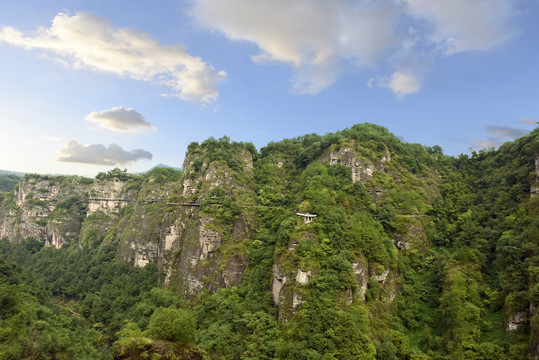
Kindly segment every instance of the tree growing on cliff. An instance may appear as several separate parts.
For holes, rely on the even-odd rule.
[[[183,309],[176,309],[172,307],[166,308],[161,307],[156,310],[151,317],[148,328],[148,332],[151,337],[157,340],[166,340],[183,344],[193,344],[196,340],[196,321],[191,312]]]

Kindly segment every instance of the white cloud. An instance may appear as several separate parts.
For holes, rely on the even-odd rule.
[[[108,146],[108,147],[101,144],[83,145],[72,139],[68,141],[65,148],[60,150],[57,161],[75,163],[111,166],[123,166],[142,159],[151,160],[153,156],[151,153],[142,149],[136,149],[129,151],[127,151],[117,144],[113,143]]]
[[[170,88],[175,96],[187,101],[208,103],[218,98],[219,92],[214,85],[227,77],[225,71],[216,71],[214,67],[204,62],[200,58],[189,55],[181,45],[164,45],[153,39],[146,33],[136,29],[118,28],[108,19],[89,12],[80,12],[72,16],[62,13],[55,15],[50,28],[39,28],[35,34],[26,36],[14,28],[4,26],[0,31],[0,42],[4,42],[27,49],[39,49],[51,52],[54,56],[54,61],[79,69],[85,68],[114,74],[118,76],[161,84]]]
[[[402,6],[391,1],[307,0],[195,0],[191,14],[204,26],[220,31],[233,40],[248,41],[257,44],[261,52],[251,58],[258,63],[275,61],[287,63],[297,69],[297,76],[293,88],[296,93],[316,93],[333,83],[341,68],[344,60],[353,62],[360,67],[374,65],[387,50],[398,43],[398,37],[394,34],[393,27],[397,10]]]
[[[85,120],[91,122],[96,123],[99,127],[118,132],[129,132],[134,133],[152,130],[156,130],[156,126],[147,121],[144,116],[131,108],[115,107],[110,110],[106,110],[98,112],[93,112],[88,115]]]
[[[511,24],[514,13],[512,0],[343,0],[193,0],[192,14],[202,26],[225,34],[229,39],[254,43],[261,51],[251,58],[257,63],[278,62],[292,66],[296,71],[293,92],[314,94],[331,85],[339,74],[351,67],[362,69],[378,65],[383,61],[389,62],[394,68],[394,74],[386,78],[388,86],[399,97],[419,91],[425,69],[438,57],[451,55],[465,51],[483,51],[491,49],[507,40],[516,33]],[[399,29],[408,29],[399,34]]]
[[[374,86],[390,88],[397,98],[401,99],[405,97],[404,96],[415,93],[420,89],[421,85],[421,81],[419,77],[411,73],[404,71],[396,71],[390,77],[376,78],[372,78],[368,80],[367,85],[370,89]]]
[[[514,0],[426,0],[403,0],[408,6],[409,15],[427,20],[432,25],[432,33],[426,34],[432,42],[439,44],[443,53],[449,55],[466,51],[482,51],[489,50],[505,41],[517,33],[510,22],[514,16]]]

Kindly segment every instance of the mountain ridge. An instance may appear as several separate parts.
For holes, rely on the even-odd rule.
[[[539,152],[538,130],[494,150],[484,150],[457,157],[445,156],[440,148],[404,143],[384,128],[370,124],[358,124],[348,129],[324,135],[312,134],[271,143],[257,151],[252,144],[232,141],[226,137],[189,144],[182,171],[157,167],[141,177],[114,170],[95,179],[27,175],[13,194],[4,198],[0,207],[0,237],[8,237],[14,246],[27,246],[29,237],[55,247],[60,254],[92,253],[93,249],[112,249],[116,260],[130,264],[135,271],[154,267],[160,284],[191,303],[185,307],[197,314],[199,345],[212,358],[235,358],[238,351],[266,358],[295,358],[318,357],[379,359],[384,358],[436,359],[441,358],[520,358],[537,355],[537,292],[538,245],[533,234],[538,233],[539,197],[534,195],[539,172],[535,167]],[[96,295],[84,294],[70,297],[86,303]],[[143,330],[145,316],[124,317],[138,321]],[[249,326],[262,326],[265,330],[259,335]],[[300,215],[308,213],[318,215],[306,220]],[[91,306],[86,311],[91,315],[99,308]],[[35,256],[53,256],[42,250]]]

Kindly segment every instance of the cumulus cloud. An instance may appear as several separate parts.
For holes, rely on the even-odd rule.
[[[72,139],[67,143],[65,148],[60,150],[57,161],[64,162],[110,166],[123,166],[142,159],[151,160],[153,156],[151,153],[142,149],[136,149],[129,151],[127,151],[117,144],[113,143],[107,146],[101,144],[83,145]]]
[[[386,81],[371,81],[370,84],[389,88],[399,97],[416,92],[421,88],[420,75],[425,64],[418,60],[428,58],[430,62],[441,56],[447,56],[466,51],[483,51],[491,49],[507,40],[516,33],[512,25],[512,20],[515,11],[511,0],[346,0],[193,0],[192,15],[202,26],[222,33],[230,39],[255,43],[261,51],[251,58],[257,63],[278,62],[292,66],[296,71],[293,92],[314,94],[331,85],[339,74],[351,67],[358,69],[379,65],[382,60],[388,61],[395,69],[392,75],[378,78]]]
[[[88,115],[85,120],[91,122],[96,123],[99,127],[118,132],[127,132],[134,133],[152,130],[156,130],[156,126],[147,121],[144,116],[131,108],[115,107],[111,109],[98,112],[93,112]]]
[[[259,47],[260,53],[254,56],[253,61],[260,63],[276,61],[288,64],[297,69],[297,76],[293,88],[296,93],[315,93],[332,84],[339,71],[343,59],[348,59],[360,67],[373,65],[390,47],[398,44],[398,37],[394,34],[393,27],[397,10],[402,6],[391,1],[303,0],[195,0],[192,10],[193,16],[204,26],[221,32],[233,40],[253,42]]]
[[[405,97],[404,96],[415,93],[419,90],[421,86],[421,82],[418,76],[411,73],[406,72],[396,71],[389,77],[375,78],[369,79],[368,84],[367,82],[368,87],[378,86],[379,87],[385,87],[390,88],[397,98],[401,99]]]
[[[227,77],[225,71],[216,71],[213,66],[187,53],[182,45],[164,45],[153,39],[146,33],[136,29],[118,28],[107,18],[88,12],[80,12],[72,16],[62,12],[55,16],[49,28],[39,28],[34,34],[26,36],[15,28],[3,27],[0,31],[0,41],[27,49],[37,49],[47,51],[53,55],[54,61],[68,65],[76,69],[84,68],[113,74],[124,77],[161,84],[170,88],[175,96],[187,101],[208,103],[218,98],[219,92],[214,85]]]

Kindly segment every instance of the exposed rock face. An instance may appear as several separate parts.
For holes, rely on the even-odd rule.
[[[47,245],[59,248],[65,244],[69,244],[75,239],[79,238],[79,246],[86,246],[91,238],[95,245],[108,233],[117,222],[119,210],[129,203],[126,199],[136,199],[137,189],[128,189],[128,182],[115,179],[97,180],[73,176],[57,176],[27,175],[22,179],[13,195],[13,202],[5,201],[0,209],[0,236],[7,238],[11,241],[18,241],[31,236],[39,240],[45,241]],[[141,265],[142,258],[136,262]]]
[[[275,263],[273,269],[272,291],[274,303],[275,305],[279,305],[281,302],[281,291],[287,280],[286,276],[282,273],[281,272],[277,263]]]
[[[385,270],[382,274],[378,275],[373,275],[372,277],[377,281],[381,283],[384,283],[386,281],[387,277],[389,274],[389,270]]]
[[[305,271],[301,269],[298,269],[297,271],[296,282],[299,284],[308,284],[309,280],[309,278],[311,275],[311,271]]]
[[[97,181],[92,184],[90,188],[90,195],[87,214],[90,215],[99,211],[109,214],[116,213],[136,197],[136,191],[124,191],[126,182],[115,179],[108,181]]]
[[[76,177],[58,177],[31,175],[26,175],[20,182],[13,195],[13,202],[4,202],[0,214],[0,237],[7,238],[11,241],[17,242],[27,237],[34,237],[39,240],[45,241],[47,245],[58,248],[65,244],[69,243],[78,236],[88,201],[87,191],[88,184],[92,180]]]
[[[330,151],[319,159],[320,162],[329,164],[330,165],[334,165],[339,164],[348,167],[351,171],[352,180],[355,184],[356,181],[365,182],[373,176],[375,170],[382,170],[385,163],[390,162],[391,158],[388,148],[387,147],[385,153],[376,164],[364,157],[361,157],[354,147],[354,141],[341,147],[337,150],[334,146],[330,147]]]
[[[224,269],[221,280],[220,284],[222,288],[227,288],[238,285],[241,283],[244,274],[247,268],[248,263],[248,259],[246,255],[242,254],[233,254],[230,258]]]
[[[531,196],[535,196],[539,195],[539,154],[536,154],[535,159],[535,170],[536,178],[534,183],[532,183],[530,191],[531,195]]]
[[[509,332],[516,330],[519,326],[521,324],[525,322],[527,318],[527,317],[525,312],[518,312],[509,316],[508,321],[507,319],[506,331]]]
[[[352,263],[353,270],[356,277],[357,278],[359,287],[356,295],[361,301],[365,301],[365,296],[368,286],[368,278],[369,280],[368,271],[368,267],[359,262],[357,263]]]
[[[159,257],[159,266],[165,277],[165,282],[177,288],[186,295],[193,296],[204,289],[214,292],[221,287],[225,288],[237,285],[241,282],[248,263],[248,257],[239,253],[235,253],[225,256],[223,248],[227,248],[234,244],[234,239],[227,239],[227,244],[223,243],[222,233],[215,230],[211,227],[216,220],[212,217],[200,216],[198,210],[186,210],[167,230],[161,240],[161,251]]]
[[[305,302],[298,293],[294,292],[293,291],[292,307],[295,308],[301,304]]]
[[[198,252],[199,250],[198,260],[206,260],[212,256],[213,256],[215,249],[221,246],[221,235],[217,232],[206,227],[213,221],[213,218],[200,218],[199,235],[199,245]]]
[[[238,285],[241,281],[248,264],[248,258],[242,251],[242,242],[253,240],[256,215],[256,196],[252,187],[254,173],[251,153],[243,149],[237,151],[233,157],[227,161],[210,161],[206,149],[201,145],[187,154],[183,165],[184,171],[178,185],[180,200],[185,206],[177,206],[169,214],[168,219],[162,228],[158,248],[158,267],[164,278],[165,283],[169,284],[185,295],[192,296],[205,289],[213,293],[218,289]],[[232,210],[229,205],[231,201],[236,202],[241,199],[242,206]]]

